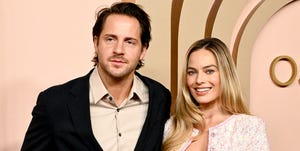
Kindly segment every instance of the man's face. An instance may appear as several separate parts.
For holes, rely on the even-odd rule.
[[[137,19],[124,15],[113,14],[113,15],[108,16],[104,24],[103,29],[99,37],[94,38],[94,42],[95,52],[97,53],[99,62],[97,66],[100,76],[104,76],[109,77],[115,79],[123,79],[129,77],[134,74],[134,72],[139,60],[144,58],[146,51],[146,47],[142,45],[141,40],[141,28],[139,23]]]

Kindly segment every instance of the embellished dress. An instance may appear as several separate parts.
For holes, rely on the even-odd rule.
[[[243,114],[234,114],[227,119],[221,123],[213,127],[209,128],[208,141],[208,151],[268,151],[270,150],[266,132],[265,123],[261,118],[255,116]],[[200,133],[198,129],[193,129],[192,133],[190,138],[183,143],[178,151],[185,151],[191,143],[192,138]],[[173,126],[171,126],[172,122],[172,117],[167,122],[165,126],[164,138],[168,137],[169,133],[170,133]]]

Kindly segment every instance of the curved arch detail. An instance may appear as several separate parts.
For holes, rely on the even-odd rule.
[[[171,86],[172,100],[172,104],[171,111],[173,114],[174,108],[174,103],[176,99],[176,96],[178,88],[178,43],[179,27],[181,12],[183,5],[183,1],[185,0],[174,0],[172,1],[171,16],[171,46],[170,50],[171,60],[171,75]]]
[[[238,29],[238,31],[237,32],[232,34],[231,45],[230,49],[232,52],[232,56],[236,64],[237,64],[237,60],[238,50],[241,38],[248,23],[251,18],[256,11],[261,5],[265,0],[259,0],[255,1],[248,1],[247,5],[246,5],[241,13],[241,16],[240,16],[234,29]]]
[[[212,3],[212,5],[210,9],[210,11],[207,18],[205,28],[205,32],[204,36],[205,38],[207,37],[211,37],[213,28],[214,27],[214,23],[218,12],[220,7],[223,0],[214,0]]]

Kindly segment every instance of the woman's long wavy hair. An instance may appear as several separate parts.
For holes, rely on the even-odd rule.
[[[199,106],[194,99],[191,94],[186,83],[187,79],[187,68],[190,55],[195,51],[199,51],[204,49],[212,52],[216,58],[219,72],[220,76],[221,86],[221,110],[226,113],[233,114],[237,114],[241,113],[246,114],[250,114],[249,110],[247,106],[243,97],[239,80],[237,74],[236,68],[234,62],[230,53],[226,45],[220,40],[216,38],[204,38],[206,39],[199,40],[193,43],[188,50],[184,67],[183,66],[181,89],[177,97],[175,113],[172,117],[172,126],[170,134],[166,138],[163,145],[163,151],[173,151],[178,150],[181,146],[191,135],[194,126],[200,127],[200,131],[204,129],[205,125],[203,114],[200,109]],[[197,135],[194,139],[194,141],[198,139]]]

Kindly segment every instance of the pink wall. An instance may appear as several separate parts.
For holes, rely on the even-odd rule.
[[[0,0],[0,54],[1,58],[0,91],[1,95],[0,106],[0,151],[13,151],[20,150],[20,146],[31,117],[31,112],[36,100],[38,93],[51,85],[58,84],[87,73],[92,67],[91,59],[94,51],[92,40],[92,27],[94,23],[94,15],[98,7],[109,4],[117,0],[93,0],[85,1],[83,6],[82,1],[64,0],[28,0],[24,1],[16,0]]]
[[[276,14],[275,13],[261,31],[257,38],[252,51],[251,70],[251,87],[250,91],[251,93],[250,97],[251,99],[250,103],[252,111],[264,118],[267,124],[267,128],[272,151],[280,151],[284,150],[295,151],[300,149],[299,142],[300,130],[299,132],[300,122],[299,110],[300,104],[300,84],[298,81],[300,78],[299,69],[300,71],[300,53],[299,49],[300,37],[299,39],[300,31],[300,1],[296,1],[279,10]],[[294,59],[297,65],[298,71],[296,73],[296,78],[288,87],[280,87],[274,84],[271,80],[269,73],[271,62],[277,57],[282,55],[287,55]],[[275,67],[275,74],[278,79],[283,82],[287,81],[292,75],[291,64],[286,61],[279,61]]]

